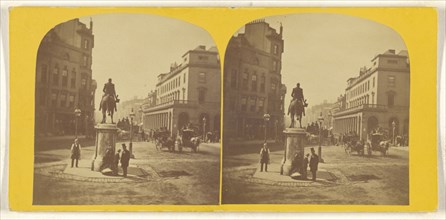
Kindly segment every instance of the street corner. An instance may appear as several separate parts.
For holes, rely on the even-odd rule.
[[[295,176],[281,175],[281,164],[269,164],[268,167],[268,171],[262,171],[258,167],[251,178],[246,178],[246,181],[262,184],[282,186],[290,186],[294,187],[296,186],[300,187],[313,186],[311,187],[318,186],[324,186],[328,185],[337,184],[337,177],[332,173],[326,170],[321,169],[317,173],[317,177],[316,181],[311,181],[312,175],[311,177],[311,172],[308,171],[308,179],[301,179]]]

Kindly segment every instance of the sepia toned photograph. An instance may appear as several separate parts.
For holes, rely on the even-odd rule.
[[[221,72],[219,53],[211,36],[204,29],[186,22],[161,16],[134,14],[102,14],[78,18],[58,24],[43,37],[37,53],[35,87],[35,127],[33,205],[219,205],[220,180]]]
[[[223,119],[222,204],[315,204],[338,205],[409,205],[409,130],[410,70],[409,53],[403,40],[396,31],[380,23],[357,17],[335,14],[309,13],[269,17],[252,21],[244,26],[233,35],[226,49],[224,68],[223,98],[224,102]]]

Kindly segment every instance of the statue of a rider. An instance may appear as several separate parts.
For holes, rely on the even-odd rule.
[[[103,90],[104,94],[102,98],[103,99],[105,98],[103,97],[109,96],[113,98],[115,102],[114,106],[114,110],[117,111],[116,104],[118,102],[119,102],[118,96],[116,94],[115,87],[113,83],[111,78],[109,78],[108,81],[104,86]],[[99,109],[100,111],[102,107],[102,103],[101,102]]]
[[[304,99],[303,90],[300,86],[300,82],[299,84],[298,82],[295,88],[293,88],[291,95],[293,99],[290,101],[293,102],[295,100],[302,101],[300,102],[304,105],[302,106],[306,107],[306,100]],[[305,108],[301,109],[303,112],[303,116],[305,116]]]
[[[299,126],[302,127],[301,122],[302,116],[305,116],[305,109],[308,105],[305,98],[304,97],[303,93],[303,89],[301,88],[299,83],[297,83],[297,85],[292,91],[291,95],[293,99],[291,101],[288,110],[288,115],[290,115],[291,119],[291,121],[290,128],[294,128],[294,117],[297,116],[297,120],[299,121]]]

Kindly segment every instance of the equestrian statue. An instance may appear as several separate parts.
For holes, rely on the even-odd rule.
[[[292,98],[293,98],[289,106],[288,111],[288,115],[290,115],[291,119],[291,121],[290,128],[294,128],[295,124],[294,117],[297,116],[297,120],[299,121],[300,128],[302,128],[301,122],[302,116],[305,116],[305,109],[308,105],[306,101],[306,99],[304,99],[303,90],[304,89],[300,88],[300,83],[297,83],[297,87],[293,88],[293,90],[291,94]]]
[[[106,123],[106,112],[111,118],[111,123],[114,124],[113,119],[113,115],[115,111],[117,111],[116,103],[119,103],[118,95],[116,95],[114,83],[113,85],[111,77],[106,84],[104,86],[103,90],[104,94],[101,101],[99,109],[100,111],[102,110],[103,119],[102,119],[101,123]]]

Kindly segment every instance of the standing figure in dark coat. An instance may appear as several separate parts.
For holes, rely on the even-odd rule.
[[[319,158],[317,154],[315,152],[314,148],[311,148],[311,153],[310,162],[310,170],[312,174],[312,180],[315,181],[316,181],[316,175],[318,168]]]
[[[121,149],[118,149],[114,156],[113,167],[113,174],[117,176],[118,175],[118,171],[119,167],[118,166],[120,159],[120,155]]]
[[[261,168],[261,172],[263,172],[263,167],[265,164],[265,172],[267,172],[267,169],[270,158],[269,157],[270,152],[268,148],[267,143],[264,143],[262,148],[260,152],[260,160]]]
[[[310,154],[306,154],[306,155],[303,160],[302,173],[302,179],[306,180],[307,178],[307,171],[309,160]]]
[[[74,161],[76,161],[75,165],[77,168],[78,166],[78,161],[80,158],[81,150],[81,146],[78,142],[78,141],[77,137],[74,141],[74,142],[71,147],[71,167],[73,167],[74,165]]]
[[[123,176],[126,177],[127,175],[127,169],[129,165],[130,156],[130,152],[127,149],[126,145],[124,144],[122,144],[123,152],[122,150],[121,161],[121,166],[123,170]]]

